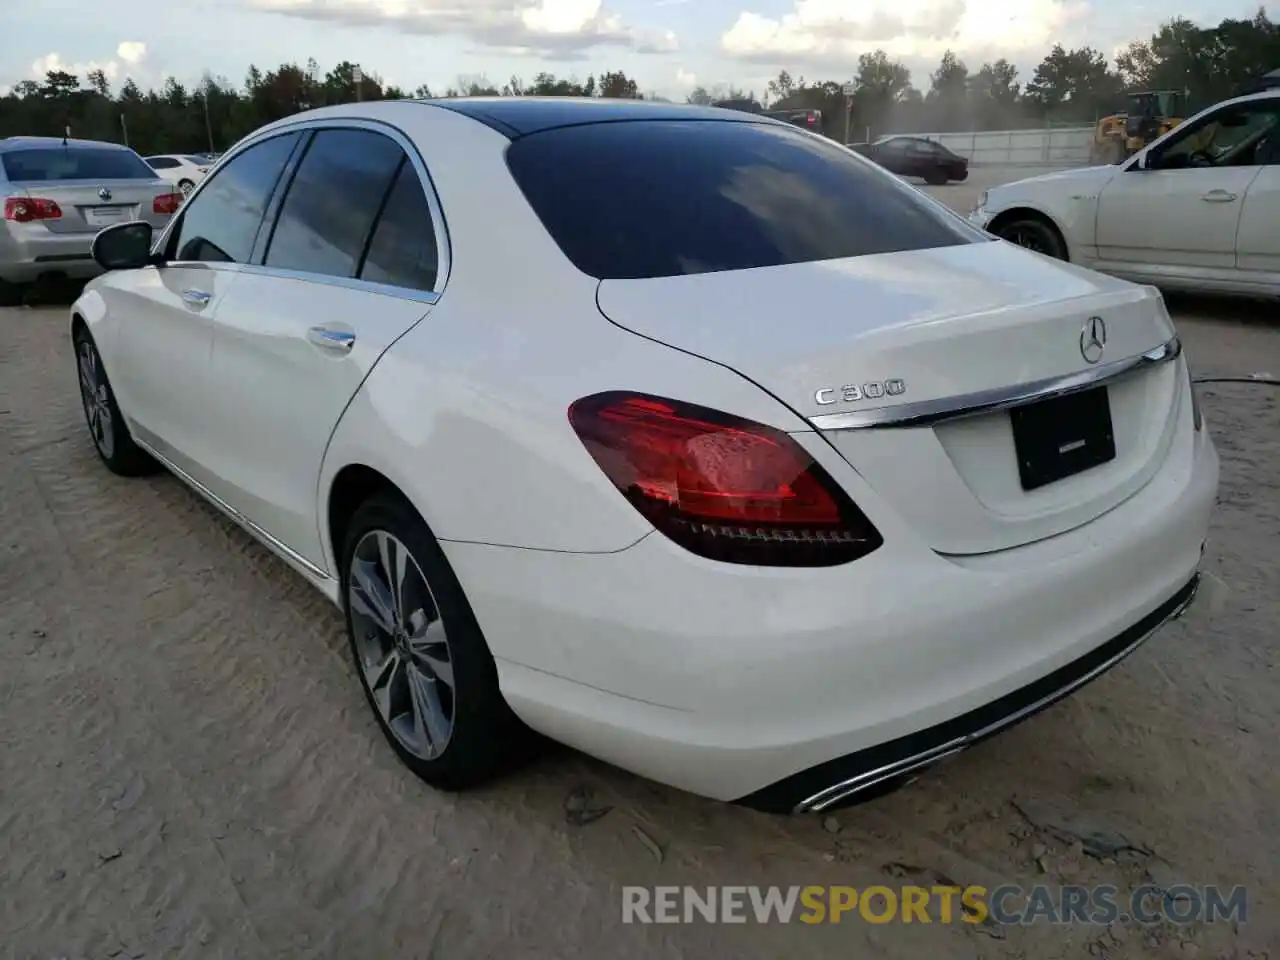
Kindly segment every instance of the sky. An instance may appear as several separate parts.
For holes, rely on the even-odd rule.
[[[115,87],[131,76],[143,87],[160,86],[167,75],[192,84],[207,70],[239,87],[251,62],[264,69],[315,57],[323,71],[345,59],[410,92],[423,82],[439,93],[462,78],[483,75],[499,87],[514,74],[527,79],[542,71],[569,77],[622,69],[647,91],[680,101],[696,86],[731,85],[761,94],[781,68],[810,80],[851,78],[859,54],[880,46],[912,68],[915,85],[924,88],[944,49],[951,48],[972,68],[1001,56],[1018,65],[1024,82],[1055,41],[1068,47],[1088,44],[1110,55],[1133,39],[1146,39],[1174,10],[1150,0],[689,0],[133,0],[0,0],[0,90],[57,68],[81,75],[100,67]],[[1254,14],[1258,0],[1186,0],[1177,12],[1203,24]]]

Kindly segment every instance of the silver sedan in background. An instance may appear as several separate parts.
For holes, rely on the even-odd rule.
[[[28,285],[51,279],[88,279],[102,271],[91,256],[91,242],[103,226],[144,219],[160,230],[182,203],[183,197],[128,147],[106,142],[40,137],[11,137],[0,140],[0,200],[3,204],[3,218],[0,222],[0,306],[21,305]]]

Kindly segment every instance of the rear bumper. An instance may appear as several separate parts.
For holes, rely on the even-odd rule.
[[[538,732],[654,780],[721,800],[743,800],[772,810],[812,809],[918,768],[1029,716],[1113,665],[1190,599],[1218,484],[1218,459],[1207,433],[1185,436],[1158,476],[1122,504],[1081,528],[1021,547],[974,557],[940,557],[885,518],[871,496],[859,501],[886,536],[884,547],[853,564],[825,569],[736,568],[695,558],[656,533],[614,554],[569,554],[449,542],[443,544],[496,659],[502,691],[516,713]]]
[[[62,275],[75,279],[88,279],[103,273],[102,268],[92,259],[91,248],[96,232],[68,234],[54,234],[38,224],[20,225],[18,229],[6,229],[12,226],[6,223],[0,229],[6,234],[0,238],[0,279],[13,283],[30,283],[48,274]]]
[[[771,812],[820,812],[835,804],[878,787],[899,782],[912,773],[925,769],[1029,718],[1061,700],[1120,663],[1167,622],[1180,616],[1193,603],[1199,584],[1199,572],[1170,599],[1117,636],[1082,657],[1015,692],[945,723],[820,765],[783,780],[739,800],[742,804]]]

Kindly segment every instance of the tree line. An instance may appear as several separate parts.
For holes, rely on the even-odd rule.
[[[1168,88],[1184,94],[1191,112],[1237,93],[1241,86],[1280,66],[1280,29],[1261,8],[1254,17],[1203,28],[1181,17],[1168,22],[1146,41],[1134,41],[1112,61],[1090,46],[1069,49],[1057,44],[1024,82],[1008,59],[981,64],[973,69],[950,50],[944,54],[925,91],[913,85],[909,69],[880,49],[863,55],[852,66],[854,90],[847,119],[851,140],[893,132],[993,130],[1062,124],[1087,124],[1124,107],[1127,92]],[[449,89],[434,91],[424,85],[408,92],[346,61],[324,74],[313,59],[304,66],[285,64],[266,72],[252,65],[241,88],[209,73],[192,88],[170,77],[160,90],[143,90],[130,78],[116,91],[100,69],[81,76],[51,70],[42,81],[22,81],[0,100],[0,135],[62,136],[69,128],[73,137],[126,142],[142,154],[223,150],[261,125],[310,108],[360,100],[471,96],[573,96],[656,99],[620,70],[589,76],[584,80],[541,73],[528,82],[514,76],[499,88],[484,76],[462,77]],[[821,110],[825,134],[840,139],[846,134],[846,80],[806,81],[783,70],[757,98],[770,109]],[[707,103],[727,99],[757,99],[756,92],[726,87],[693,89],[688,102]]]

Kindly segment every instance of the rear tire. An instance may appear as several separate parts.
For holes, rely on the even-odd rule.
[[[192,180],[183,178],[178,184],[179,191],[183,196],[184,198],[189,196],[194,189],[195,184]]]
[[[100,357],[91,336],[85,329],[77,329],[73,336],[82,403],[89,431],[98,454],[109,470],[120,476],[133,477],[156,473],[161,469],[159,464],[133,441],[119,409]]]
[[[500,693],[495,663],[463,591],[440,546],[416,511],[401,497],[391,492],[374,495],[357,509],[347,529],[343,551],[341,587],[352,656],[367,699],[381,731],[401,761],[429,785],[448,792],[468,789],[506,771],[529,753],[534,737],[513,714]]]
[[[23,305],[25,298],[26,290],[24,285],[0,280],[0,307],[18,307]]]
[[[999,224],[992,232],[1011,243],[1060,260],[1068,260],[1065,244],[1057,230],[1047,222],[1033,217],[1024,217]]]

